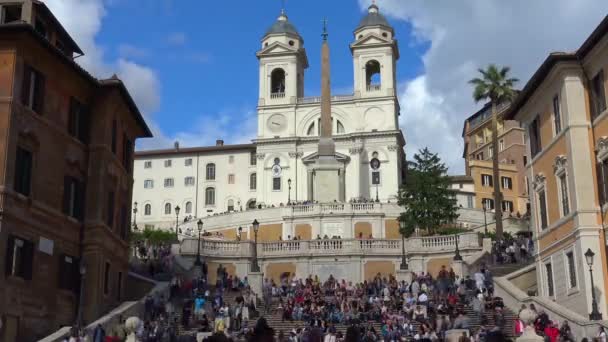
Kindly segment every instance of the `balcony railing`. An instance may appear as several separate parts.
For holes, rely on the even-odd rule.
[[[321,239],[323,240],[258,242],[258,257],[262,259],[266,258],[327,255],[377,255],[400,256],[402,239]],[[477,233],[467,233],[459,235],[427,237],[415,237],[406,240],[405,248],[408,254],[417,253],[435,253],[450,252],[455,250],[457,238],[460,250],[476,250],[481,249],[482,245]],[[236,258],[251,258],[254,246],[253,241],[229,241],[209,239],[203,239],[201,243],[201,255],[213,257]],[[188,238],[183,240],[179,246],[174,246],[173,252],[192,256],[197,254],[197,239]]]
[[[302,97],[297,99],[297,103],[300,104],[306,104],[319,103],[321,102],[321,98],[320,96],[317,96],[313,97]],[[348,101],[353,99],[355,95],[336,95],[331,97],[331,101],[333,102],[340,101]]]
[[[381,89],[381,85],[379,84],[371,84],[367,86],[367,91],[370,92],[380,91]]]
[[[276,93],[271,93],[270,97],[272,98],[270,99],[274,99],[285,98],[285,96],[286,96],[284,92],[280,92]]]
[[[383,209],[383,203],[336,203],[334,204],[319,204],[301,205],[289,206],[284,208],[283,216],[305,216],[309,215],[332,214],[342,213],[347,214],[365,214],[379,212]]]

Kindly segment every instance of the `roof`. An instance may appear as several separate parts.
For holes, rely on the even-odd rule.
[[[517,113],[529,99],[537,88],[545,79],[556,64],[563,62],[576,62],[580,63],[603,37],[608,33],[608,17],[607,15],[591,34],[583,43],[576,52],[554,52],[549,55],[530,79],[514,102],[510,109],[505,114],[505,119],[513,119]]]
[[[473,177],[465,175],[452,175],[454,176],[449,176],[451,182],[454,183],[473,183]]]
[[[152,134],[144,119],[122,81],[116,77],[106,80],[99,80],[94,77],[78,64],[71,58],[67,56],[45,38],[36,32],[33,26],[28,23],[19,22],[17,23],[13,23],[0,25],[0,33],[13,31],[18,32],[23,32],[29,34],[48,50],[59,58],[60,61],[72,68],[84,78],[95,85],[102,87],[117,87],[126,101],[137,122],[141,125],[145,133],[145,137],[151,137]]]
[[[58,30],[68,41],[76,53],[84,54],[82,50],[65,29],[59,21],[53,14],[47,6],[41,1],[36,0],[32,2],[40,9],[45,13],[43,14],[53,21],[53,24]]]
[[[256,145],[254,144],[236,144],[232,145],[208,146],[203,147],[183,148],[161,149],[153,150],[137,151],[135,154],[135,158],[169,155],[194,154],[199,153],[208,153],[219,152],[232,151],[247,150],[251,150],[255,151]]]
[[[283,11],[279,17],[278,17],[276,22],[267,30],[265,36],[276,34],[289,34],[294,35],[300,38],[301,37],[296,28],[288,19],[287,15]]]
[[[385,17],[380,13],[377,5],[373,4],[368,8],[368,13],[361,20],[358,26],[355,31],[359,30],[366,27],[381,26],[386,28],[392,31],[393,29]]]

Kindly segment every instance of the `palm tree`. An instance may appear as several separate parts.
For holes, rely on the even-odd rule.
[[[509,77],[510,67],[499,67],[491,63],[487,68],[478,70],[482,78],[473,78],[468,82],[474,86],[473,97],[476,102],[485,101],[490,101],[492,113],[492,150],[494,199],[496,230],[497,239],[502,239],[503,235],[502,204],[502,194],[500,190],[498,155],[498,138],[497,125],[498,121],[497,114],[497,108],[499,104],[512,101],[517,93],[513,88],[514,84],[518,82],[518,79]]]

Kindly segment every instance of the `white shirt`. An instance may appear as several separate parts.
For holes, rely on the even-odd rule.
[[[428,296],[424,293],[423,293],[418,297],[418,301],[420,302],[424,302],[428,301]]]

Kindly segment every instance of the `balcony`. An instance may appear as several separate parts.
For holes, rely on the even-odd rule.
[[[281,99],[285,98],[286,94],[283,92],[279,92],[275,93],[271,93],[270,96],[271,99]]]
[[[381,85],[379,84],[369,84],[371,85],[367,85],[367,91],[370,92],[376,92],[381,90]]]
[[[312,104],[319,103],[321,102],[321,98],[320,96],[317,96],[313,97],[302,97],[297,99],[297,103],[300,104]],[[334,95],[336,96],[331,96],[331,102],[348,101],[352,100],[354,99],[354,95]]]

